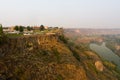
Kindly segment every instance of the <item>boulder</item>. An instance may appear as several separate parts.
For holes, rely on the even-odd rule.
[[[97,70],[102,72],[104,69],[104,67],[101,61],[96,61],[95,64]]]

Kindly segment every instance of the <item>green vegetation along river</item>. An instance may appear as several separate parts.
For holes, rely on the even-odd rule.
[[[103,42],[102,45],[98,45],[94,43],[91,43],[90,45],[90,49],[94,51],[98,54],[99,54],[99,56],[106,60],[110,61],[116,64],[117,64],[117,65],[120,69],[120,57],[118,56],[114,53],[108,48],[107,48],[105,44],[107,43]]]

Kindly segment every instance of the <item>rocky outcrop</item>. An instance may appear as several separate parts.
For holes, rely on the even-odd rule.
[[[97,70],[102,72],[104,68],[104,67],[101,61],[96,61],[95,64]]]

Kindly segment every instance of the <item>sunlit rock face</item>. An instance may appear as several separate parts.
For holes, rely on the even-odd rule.
[[[102,72],[104,69],[104,67],[101,61],[96,61],[95,64],[97,70]]]

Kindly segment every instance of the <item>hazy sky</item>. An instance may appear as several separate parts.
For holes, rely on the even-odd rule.
[[[51,26],[56,26],[69,27],[88,28],[120,28],[120,0],[0,0],[0,23],[4,25],[2,26],[20,25],[42,25],[40,24]]]

